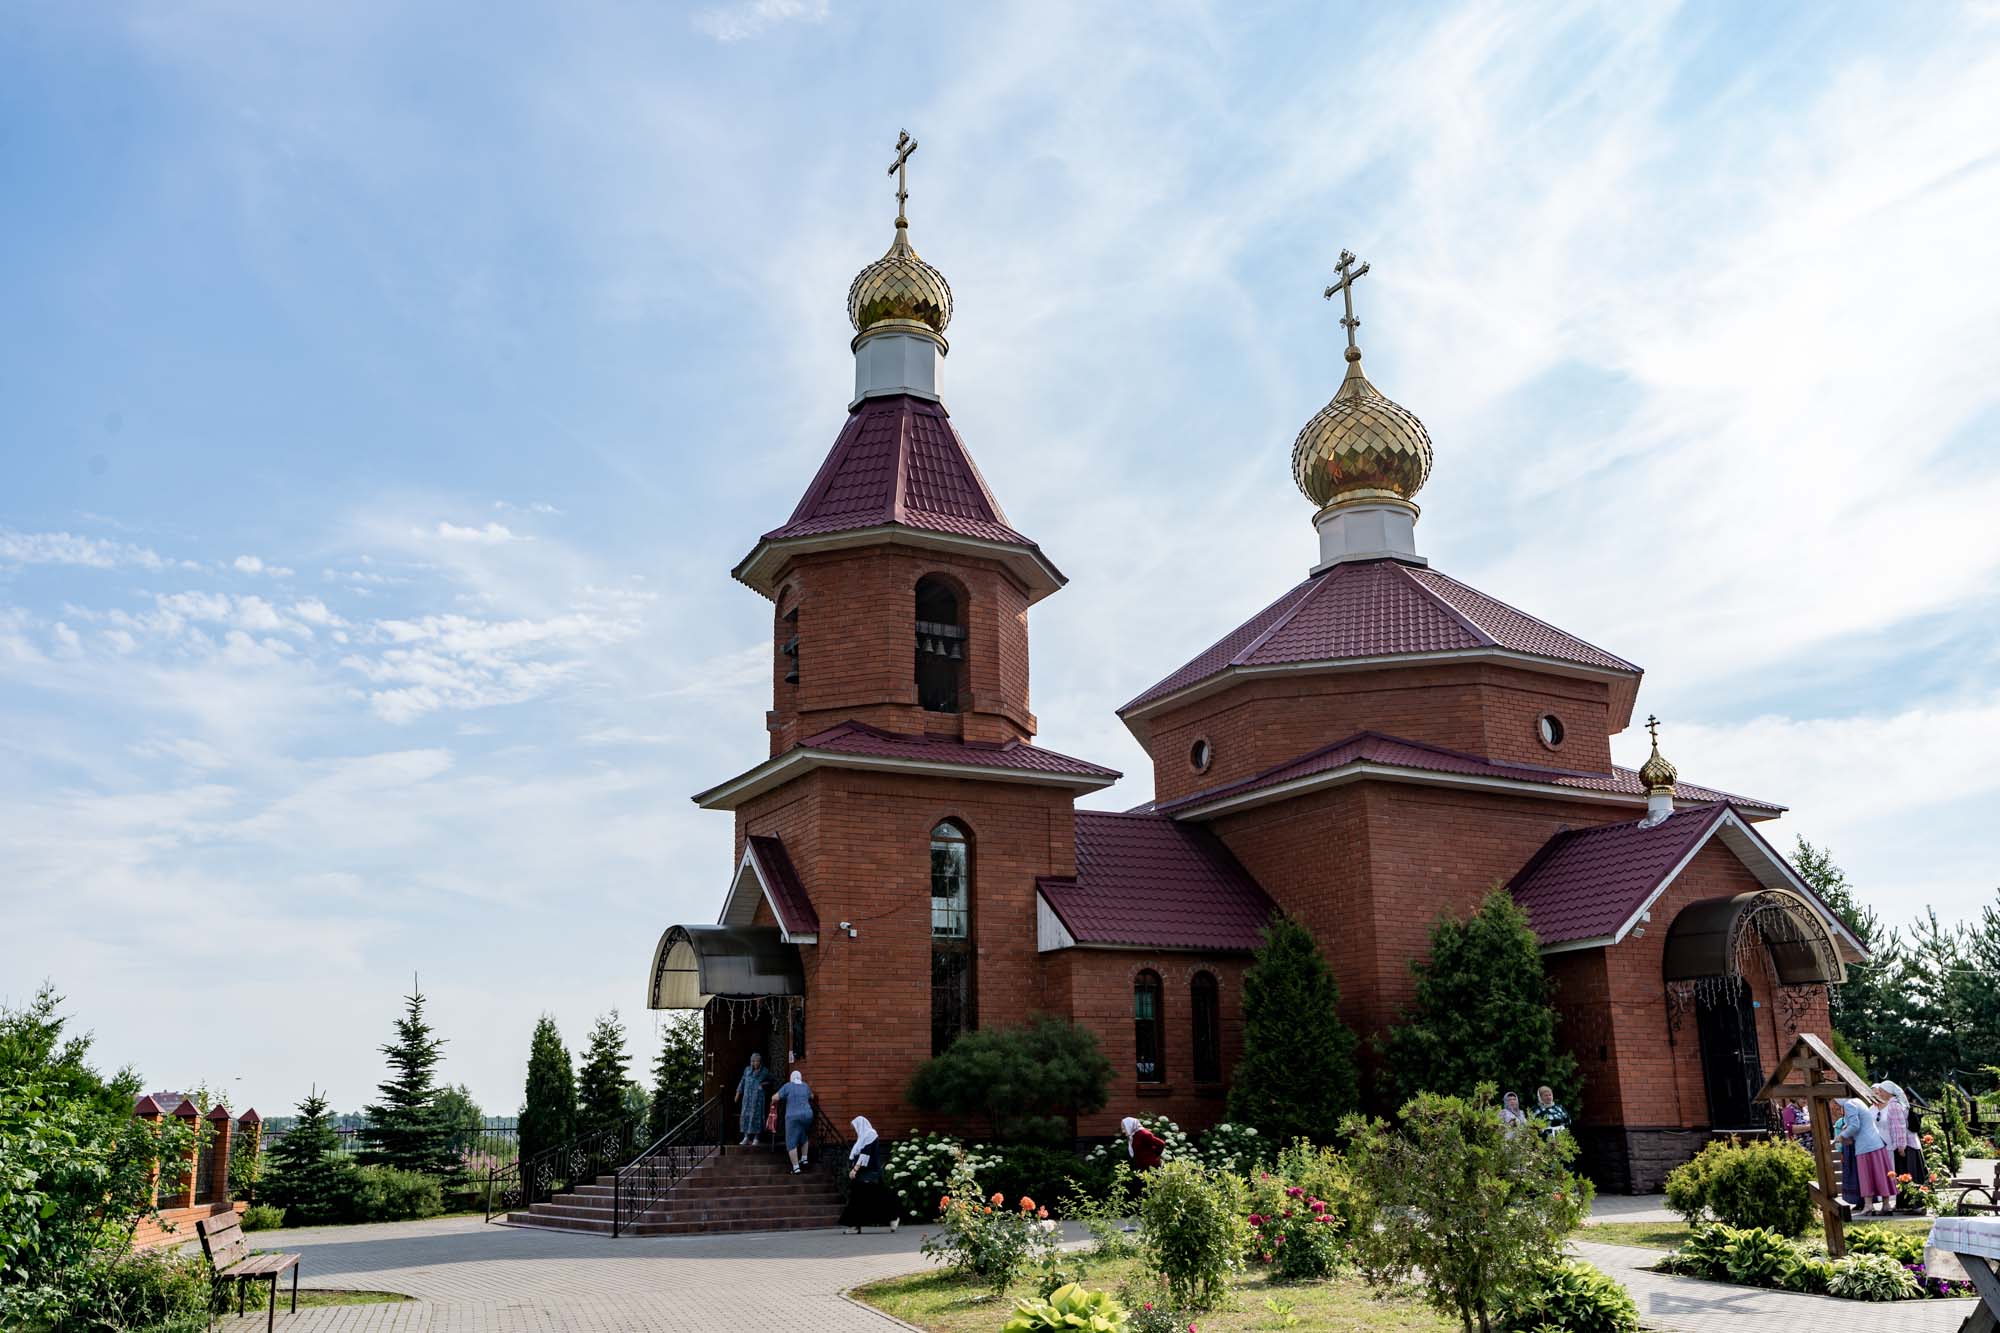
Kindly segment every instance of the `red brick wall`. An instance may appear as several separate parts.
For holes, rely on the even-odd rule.
[[[1154,760],[1157,799],[1165,801],[1262,772],[1314,749],[1368,729],[1493,759],[1594,772],[1610,771],[1608,686],[1603,682],[1499,666],[1469,663],[1350,672],[1305,673],[1256,678],[1157,715],[1145,722],[1146,745]],[[1541,743],[1535,725],[1543,713],[1554,713],[1565,725],[1565,740],[1553,751]],[[1214,756],[1207,772],[1197,774],[1189,761],[1190,748],[1199,737],[1210,740]]]
[[[980,559],[945,557],[903,546],[883,545],[796,557],[785,576],[774,609],[773,706],[767,718],[773,755],[841,721],[857,720],[903,733],[927,733],[990,741],[1031,738],[1036,728],[1030,709],[1026,590],[1001,565]],[[960,714],[929,713],[919,707],[915,679],[914,601],[916,583],[927,575],[943,575],[965,591],[967,642]],[[798,684],[783,681],[792,661],[777,651],[794,631],[800,640]],[[799,612],[795,628],[781,619],[795,605]]]
[[[140,1220],[133,1233],[132,1246],[134,1250],[187,1247],[199,1254],[199,1239],[196,1229],[196,1221],[231,1211],[243,1212],[248,1206],[245,1202],[225,1202],[178,1208],[162,1208],[156,1216]]]

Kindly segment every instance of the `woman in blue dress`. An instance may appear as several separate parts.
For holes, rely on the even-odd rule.
[[[742,1137],[739,1146],[748,1146],[761,1141],[766,1112],[766,1088],[769,1081],[768,1071],[764,1068],[760,1052],[751,1052],[747,1065],[740,1077],[734,1100],[740,1105],[740,1130]]]
[[[779,1120],[782,1125],[792,1173],[796,1174],[809,1165],[810,1137],[814,1122],[811,1090],[798,1070],[792,1070],[787,1083],[780,1087],[774,1099],[779,1107]]]

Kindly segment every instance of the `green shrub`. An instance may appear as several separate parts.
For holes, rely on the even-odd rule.
[[[946,1051],[917,1067],[908,1084],[908,1100],[920,1109],[955,1116],[981,1116],[989,1122],[994,1137],[1008,1142],[1035,1141],[1054,1143],[1067,1133],[1069,1117],[1103,1108],[1113,1070],[1091,1031],[1060,1019],[1042,1016],[1021,1027],[984,1027],[961,1035]]]
[[[1128,1313],[1128,1333],[1184,1333],[1195,1325],[1197,1312],[1177,1308],[1168,1299],[1164,1285],[1155,1278],[1149,1285],[1130,1280],[1120,1288],[1119,1300]]]
[[[1053,1257],[1062,1240],[1059,1225],[1046,1218],[1046,1210],[1027,1197],[1011,1200],[997,1193],[983,1198],[969,1159],[961,1157],[949,1178],[938,1216],[939,1232],[924,1240],[921,1251],[934,1261],[946,1263],[965,1276],[979,1278],[1002,1292],[1025,1268]]]
[[[1011,1199],[1026,1195],[1053,1205],[1076,1190],[1076,1178],[1081,1172],[1077,1155],[1069,1150],[1033,1145],[1013,1145],[990,1147],[982,1145],[980,1151],[988,1163],[976,1173],[982,1189],[988,1193],[999,1192]]]
[[[284,1209],[268,1204],[255,1204],[246,1209],[241,1218],[241,1227],[245,1232],[280,1229],[284,1226],[285,1213]]]
[[[1585,1262],[1569,1260],[1556,1264],[1539,1265],[1522,1284],[1510,1290],[1501,1302],[1498,1327],[1510,1333],[1553,1327],[1571,1333],[1637,1333],[1640,1327],[1638,1308],[1620,1283]]]
[[[1727,1247],[1735,1232],[1730,1227],[1696,1222],[1685,1242],[1659,1265],[1665,1271],[1690,1276],[1713,1278],[1727,1278]]]
[[[1904,1265],[1923,1263],[1926,1246],[1925,1235],[1920,1232],[1906,1232],[1878,1226],[1857,1226],[1845,1232],[1848,1246],[1851,1253],[1885,1255]]]
[[[1092,1238],[1091,1253],[1098,1258],[1116,1260],[1134,1257],[1140,1248],[1132,1233],[1125,1231],[1125,1223],[1135,1192],[1135,1175],[1125,1162],[1113,1164],[1108,1184],[1098,1192],[1087,1192],[1087,1183],[1079,1182],[1076,1190],[1061,1200],[1061,1213],[1064,1218],[1081,1224]]]
[[[1729,1280],[1744,1285],[1782,1288],[1791,1286],[1802,1258],[1801,1252],[1789,1239],[1773,1230],[1765,1228],[1744,1228],[1733,1231],[1726,1245],[1723,1264]]]
[[[1822,1255],[1807,1255],[1801,1259],[1789,1289],[1809,1294],[1826,1294],[1835,1270],[1833,1261]]]
[[[0,1285],[0,1327],[66,1333],[123,1333],[127,1330],[144,1330],[148,1333],[197,1333],[207,1326],[210,1285],[206,1263],[199,1257],[157,1250],[130,1253],[99,1251],[62,1274],[61,1286]]]
[[[443,1212],[441,1185],[437,1177],[385,1166],[366,1166],[358,1169],[355,1174],[359,1186],[355,1220],[370,1222],[413,1220],[438,1216]]]
[[[1268,1163],[1275,1146],[1254,1127],[1225,1121],[1216,1125],[1201,1135],[1195,1144],[1194,1155],[1210,1169],[1247,1177],[1253,1170]]]
[[[1849,1256],[1833,1262],[1827,1288],[1830,1295],[1847,1299],[1871,1301],[1885,1301],[1915,1298],[1922,1294],[1914,1277],[1896,1260],[1886,1255],[1863,1253]]]
[[[1046,1299],[1020,1302],[1014,1314],[1002,1328],[1002,1333],[1040,1333],[1044,1330],[1081,1330],[1085,1333],[1125,1333],[1129,1325],[1125,1310],[1109,1293],[1088,1291],[1073,1283],[1056,1289]]]
[[[1689,1162],[1671,1172],[1666,1183],[1667,1205],[1693,1225],[1709,1215],[1726,1225],[1739,1228],[1768,1228],[1786,1235],[1801,1235],[1812,1223],[1814,1212],[1809,1193],[1815,1170],[1811,1156],[1801,1148],[1788,1143],[1751,1143],[1739,1147],[1718,1139]]]
[[[1200,1310],[1213,1308],[1226,1294],[1228,1275],[1239,1263],[1246,1229],[1238,1207],[1243,1184],[1233,1176],[1211,1174],[1195,1163],[1186,1160],[1163,1164],[1147,1173],[1139,1206],[1140,1232],[1149,1267],[1165,1280],[1172,1305]]]

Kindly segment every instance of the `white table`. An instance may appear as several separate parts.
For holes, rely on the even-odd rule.
[[[1956,1257],[1979,1294],[1980,1305],[1962,1324],[1960,1333],[1993,1333],[2000,1328],[2000,1275],[1996,1274],[1995,1263],[2000,1260],[2000,1217],[1942,1217],[1935,1221],[1928,1240],[1928,1248],[1951,1253]]]

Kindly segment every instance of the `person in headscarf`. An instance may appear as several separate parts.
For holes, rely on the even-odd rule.
[[[760,1052],[752,1052],[742,1073],[735,1094],[735,1101],[740,1106],[739,1125],[742,1137],[739,1146],[748,1146],[761,1141],[766,1113],[766,1102],[771,1075],[764,1066]]]
[[[1144,1172],[1160,1165],[1165,1145],[1164,1140],[1146,1128],[1137,1118],[1128,1116],[1121,1120],[1121,1130],[1127,1140],[1128,1154],[1135,1171]]]
[[[849,1153],[848,1196],[839,1219],[842,1228],[852,1227],[858,1235],[866,1225],[886,1225],[893,1233],[900,1224],[900,1202],[884,1182],[883,1173],[888,1148],[867,1118],[856,1116],[850,1123],[855,1135],[855,1141]]]
[[[1537,1088],[1537,1105],[1531,1113],[1533,1118],[1540,1123],[1542,1136],[1552,1141],[1570,1128],[1571,1115],[1556,1099],[1552,1087],[1544,1085]]]
[[[1861,1215],[1892,1212],[1895,1192],[1891,1177],[1889,1148],[1876,1123],[1877,1106],[1869,1100],[1857,1097],[1843,1100],[1841,1104],[1844,1110],[1841,1137],[1851,1145],[1855,1161],[1854,1192],[1846,1196],[1849,1200],[1862,1202]],[[1877,1094],[1882,1099],[1887,1100],[1887,1094]]]
[[[1500,1113],[1500,1121],[1503,1127],[1511,1130],[1529,1127],[1530,1118],[1522,1108],[1517,1093],[1509,1091],[1504,1094],[1502,1107]]]
[[[787,1083],[779,1088],[773,1099],[781,1113],[785,1144],[791,1164],[791,1173],[796,1174],[810,1165],[810,1136],[814,1121],[814,1111],[811,1091],[798,1070],[792,1070]]]
[[[1923,1165],[1920,1145],[1915,1154],[1916,1166],[1911,1165],[1911,1147],[1917,1143],[1909,1129],[1909,1108],[1907,1098],[1898,1084],[1887,1079],[1873,1085],[1877,1095],[1887,1095],[1888,1100],[1879,1104],[1876,1121],[1892,1154],[1891,1173],[1908,1173],[1917,1181],[1926,1180],[1928,1174]]]

